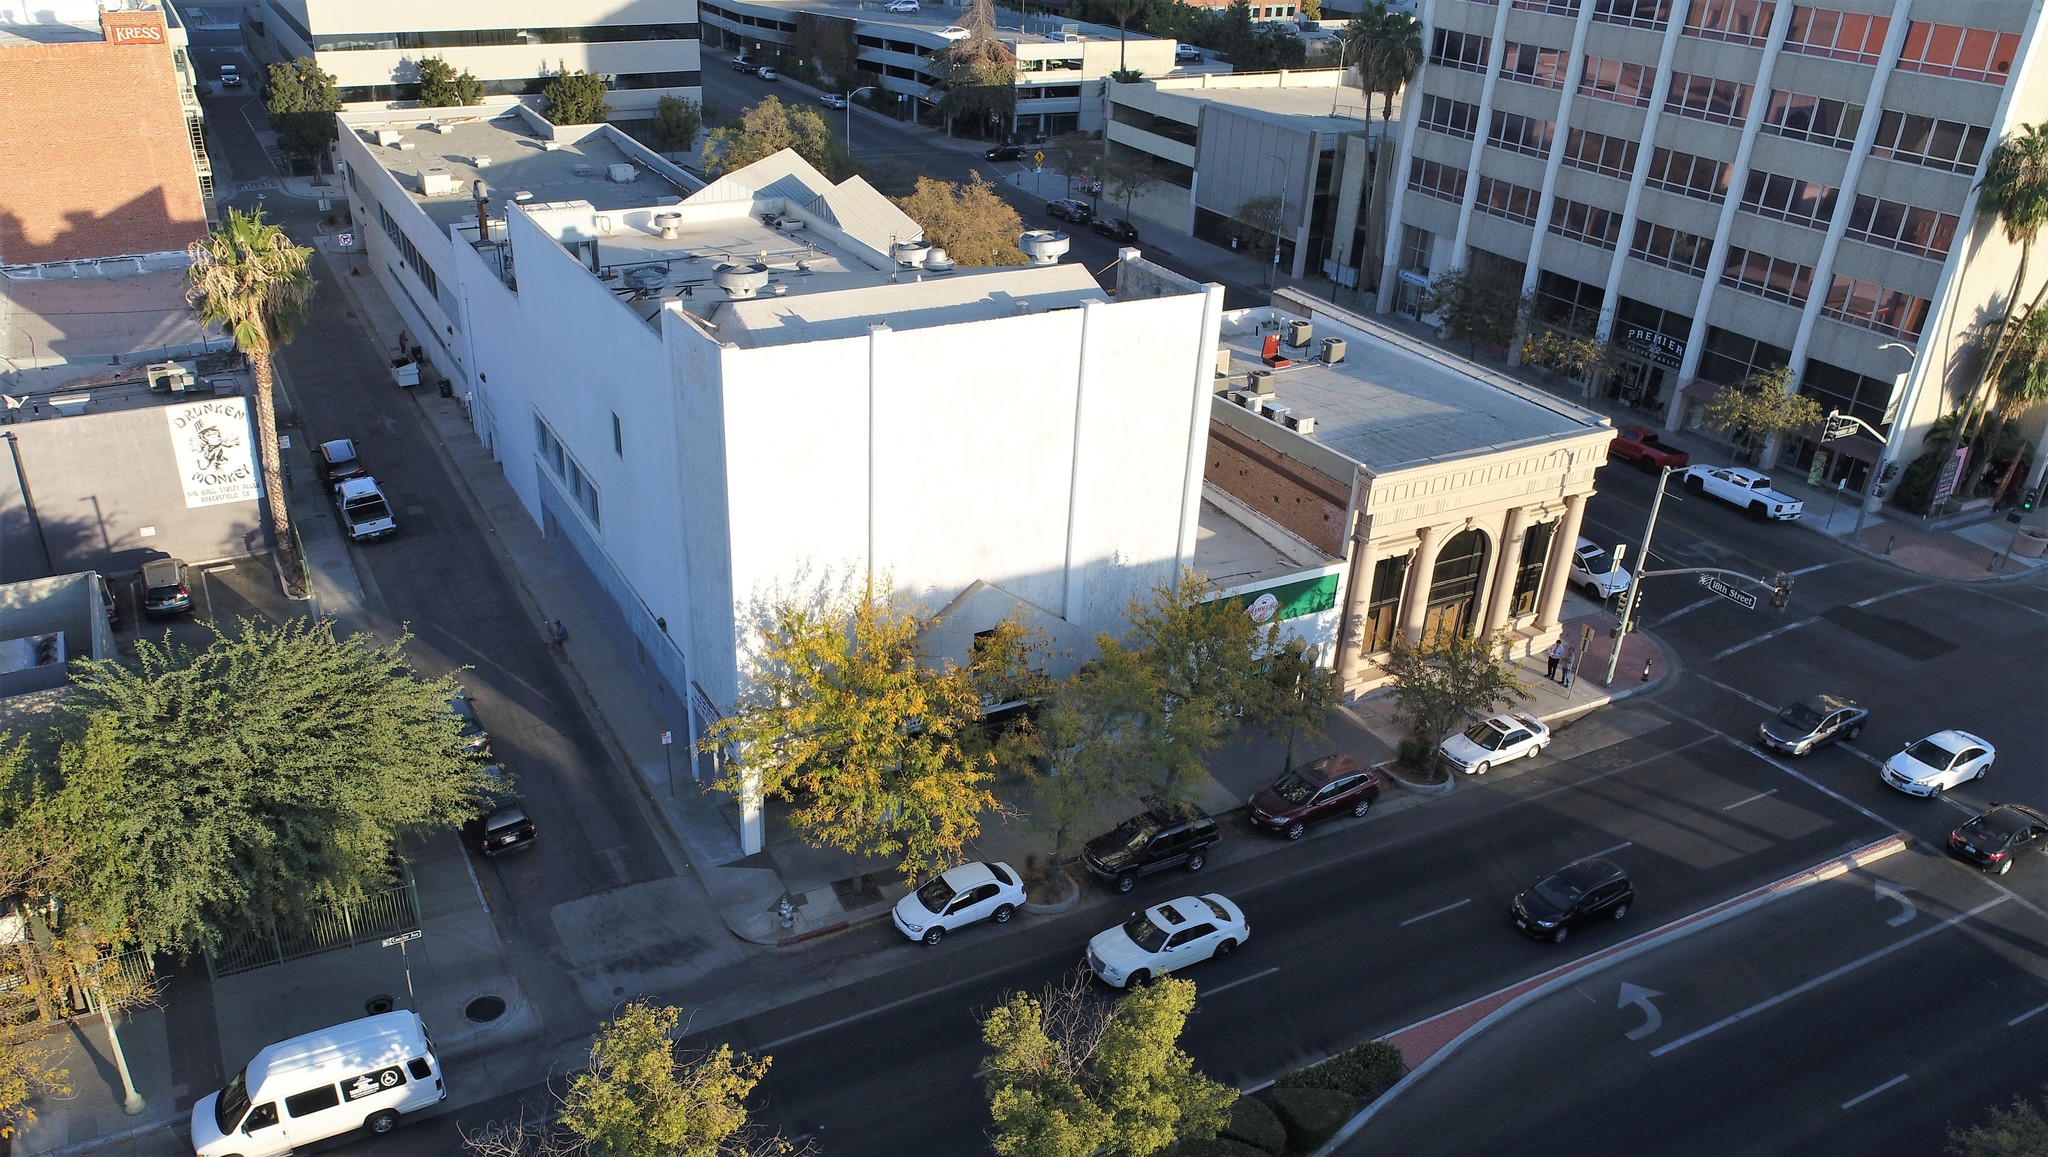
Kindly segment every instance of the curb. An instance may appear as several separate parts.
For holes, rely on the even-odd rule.
[[[104,1152],[110,1147],[136,1140],[157,1132],[172,1130],[182,1121],[189,1119],[189,1112],[183,1112],[108,1134],[68,1143],[51,1149],[37,1151],[33,1153],[23,1152],[20,1157],[80,1157]]]

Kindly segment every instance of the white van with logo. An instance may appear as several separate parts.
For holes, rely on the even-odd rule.
[[[428,1108],[448,1096],[438,1062],[419,1016],[410,1011],[381,1014],[295,1037],[263,1048],[222,1090],[204,1097],[191,1108],[190,1133],[196,1157],[283,1157],[299,1146],[360,1129],[379,1136],[391,1131],[402,1114]]]

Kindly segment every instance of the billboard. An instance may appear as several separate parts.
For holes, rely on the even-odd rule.
[[[1233,591],[1224,597],[1238,601],[1257,623],[1280,622],[1335,609],[1340,567],[1333,567],[1324,572],[1292,577],[1261,586],[1251,586]]]
[[[244,397],[230,396],[165,408],[172,444],[187,508],[192,508],[255,500],[261,491],[254,455],[254,440]]]

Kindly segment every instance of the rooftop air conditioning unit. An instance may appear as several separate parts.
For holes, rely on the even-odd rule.
[[[579,163],[573,166],[572,171],[573,175],[580,177],[591,177],[594,173],[594,167],[589,163]]]
[[[679,230],[684,216],[678,212],[667,212],[654,215],[653,222],[663,240],[676,240],[679,235]]]
[[[1247,392],[1263,399],[1275,396],[1276,392],[1272,384],[1272,372],[1268,370],[1253,370],[1248,377]]]
[[[452,174],[442,169],[428,169],[419,175],[420,188],[423,195],[431,197],[452,195],[458,191],[458,183]]]
[[[561,143],[556,140],[550,139],[542,142],[542,149],[549,152],[560,151],[562,147]]]
[[[1291,406],[1269,402],[1262,405],[1260,411],[1261,415],[1271,421],[1285,425],[1291,413]]]
[[[1216,351],[1215,373],[1217,377],[1228,377],[1231,372],[1231,351],[1225,347]]]
[[[621,162],[612,164],[607,168],[607,178],[614,183],[632,183],[637,180],[638,170],[633,164]]]
[[[409,140],[403,140],[396,145],[400,152],[408,152],[417,150],[417,144]]]
[[[473,158],[472,164],[474,168],[480,169],[489,168],[492,164],[492,158],[488,155],[478,155]]]
[[[1313,327],[1311,322],[1304,320],[1291,320],[1287,323],[1288,345],[1294,348],[1302,348],[1308,346],[1312,339]]]
[[[378,129],[376,133],[376,142],[379,146],[388,147],[398,146],[403,140],[402,134],[396,130],[390,129]]]
[[[1345,339],[1333,337],[1327,337],[1322,340],[1320,350],[1320,360],[1329,365],[1335,365],[1340,363],[1345,359],[1347,348]]]
[[[1288,414],[1284,419],[1284,424],[1298,433],[1305,435],[1313,434],[1316,424],[1316,420],[1313,416]]]

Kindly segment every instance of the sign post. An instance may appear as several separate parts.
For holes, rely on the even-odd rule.
[[[1758,601],[1756,594],[1736,588],[1709,574],[1701,574],[1698,579],[1700,585],[1721,596],[1752,610],[1756,608]]]
[[[665,730],[661,733],[660,740],[664,752],[665,766],[672,799],[675,797],[675,781],[672,758],[672,748],[673,742],[671,730]]]
[[[400,947],[404,965],[408,996],[408,1007],[417,1012],[417,1007],[409,965],[409,957],[406,946],[409,942],[422,938],[423,932],[416,928],[397,935],[383,938],[380,943],[385,948],[396,946]]]

